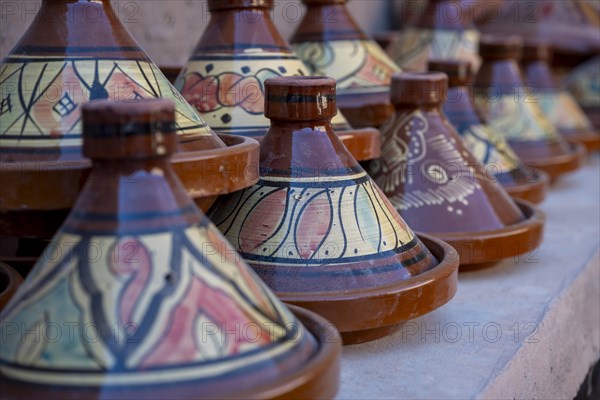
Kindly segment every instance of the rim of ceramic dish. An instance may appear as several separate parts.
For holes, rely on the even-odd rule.
[[[438,260],[439,264],[430,270],[406,280],[376,287],[336,292],[276,293],[281,300],[310,310],[319,314],[330,321],[337,327],[344,338],[344,344],[351,344],[373,340],[386,335],[401,323],[428,313],[444,305],[454,297],[457,289],[457,276],[459,260],[456,250],[440,239],[421,233],[416,233],[419,238]],[[374,334],[369,333],[379,331]]]
[[[456,249],[460,257],[460,266],[475,265],[479,267],[490,266],[503,259],[522,255],[531,252],[540,245],[543,239],[543,233],[545,222],[545,214],[538,208],[525,200],[513,199],[517,205],[526,217],[523,221],[495,230],[476,232],[444,233],[429,233],[445,241]]]
[[[545,171],[550,177],[552,183],[554,181],[559,177],[565,174],[578,170],[582,163],[587,153],[585,148],[582,144],[576,143],[568,143],[571,151],[567,154],[550,157],[542,159],[536,160],[534,165],[536,169]]]
[[[530,202],[534,204],[539,204],[545,200],[550,184],[550,177],[546,172],[536,169],[535,171],[535,175],[525,182],[521,182],[515,185],[505,186],[503,184],[503,187],[511,197],[516,198]]]
[[[180,152],[173,155],[172,164],[186,190],[191,197],[195,198],[226,194],[255,184],[259,178],[258,168],[259,164],[259,143],[250,138],[232,135],[218,135],[228,147],[216,149]],[[47,196],[38,196],[25,202],[4,198],[0,203],[0,210],[17,212],[25,210],[56,210],[70,208],[74,203],[91,168],[91,160],[83,158],[75,160],[62,162],[0,162],[0,170],[3,174],[4,183],[18,187],[23,185],[28,186],[32,181],[36,182],[37,193],[54,193],[53,200],[49,201]],[[211,181],[197,171],[215,171]],[[67,179],[69,184],[59,185]],[[212,182],[213,186],[211,190],[207,189]]]
[[[12,296],[17,290],[23,280],[20,274],[13,268],[10,265],[0,262],[0,312],[8,302]]]
[[[286,305],[318,342],[318,352],[297,371],[264,389],[258,389],[251,392],[240,394],[244,398],[277,399],[302,398],[321,398],[325,399],[334,398],[339,388],[342,338],[332,323],[321,316],[309,310],[289,304]]]
[[[566,140],[570,143],[578,143],[584,146],[588,152],[595,152],[600,150],[600,132],[596,130],[588,130],[580,132],[576,132],[565,135]]]
[[[381,135],[379,130],[374,128],[363,128],[361,129],[335,130],[335,132],[341,141],[357,161],[365,161],[374,159],[380,157],[381,151]]]
[[[289,305],[290,310],[297,316],[299,320],[314,337],[318,343],[317,352],[297,370],[279,379],[256,388],[238,393],[223,394],[223,398],[246,399],[276,399],[299,398],[334,398],[339,388],[340,374],[341,338],[339,334],[331,324],[323,318],[309,311]],[[131,387],[120,390],[113,390],[111,386],[97,387],[54,387],[32,384],[28,382],[7,379],[1,374],[0,387],[8,396],[33,398],[42,395],[58,396],[71,399],[97,399],[100,392],[105,399],[144,398],[158,399],[167,396],[174,396],[181,399],[197,399],[210,397],[204,397],[198,392],[199,386],[195,385],[193,381],[187,381],[178,382],[175,386],[169,385],[144,386],[139,388]]]

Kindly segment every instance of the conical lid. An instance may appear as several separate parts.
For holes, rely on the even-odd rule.
[[[87,102],[106,99],[122,102],[131,102],[139,99],[163,97],[175,100],[177,111],[177,127],[182,148],[193,150],[216,148],[225,146],[171,85],[127,31],[113,11],[109,1],[44,0],[36,18],[22,38],[3,61],[0,70],[0,161],[68,160],[81,158],[82,133],[81,122],[81,106]]]
[[[484,61],[476,76],[474,85],[475,103],[483,118],[490,126],[503,134],[515,152],[523,161],[537,165],[559,157],[568,157],[573,153],[565,141],[559,134],[556,128],[544,115],[530,87],[526,85],[522,77],[517,61],[521,56],[523,40],[517,36],[508,36],[504,37],[483,36],[480,45],[480,53]]]
[[[266,116],[271,119],[271,127],[264,139],[261,150],[261,179],[255,186],[224,198],[211,211],[210,217],[229,240],[268,285],[278,293],[347,293],[354,290],[371,289],[400,282],[429,270],[438,264],[435,258],[397,213],[378,187],[333,134],[329,121],[336,111],[335,79],[329,78],[304,77],[285,77],[267,80],[266,85]]]
[[[552,55],[552,50],[549,42],[542,40],[534,40],[530,39],[525,41],[521,60],[525,81],[536,86],[536,98],[545,116],[558,130],[565,138],[578,142],[589,143],[593,141],[600,142],[600,133],[594,127],[574,98],[566,89],[560,88],[554,81],[549,65]]]
[[[511,0],[500,2],[499,6],[491,7],[497,10],[485,13],[487,17],[479,25],[479,29],[486,34],[518,35],[529,38],[549,40],[555,50],[566,58],[572,58],[577,64],[580,59],[579,54],[585,58],[600,52],[600,44],[598,40],[598,30],[600,26],[599,10],[597,2],[592,1],[572,0],[555,1],[551,0],[540,0],[533,2]],[[561,64],[568,65],[571,63],[560,61]]]
[[[488,175],[495,178],[503,185],[512,186],[527,180],[531,173],[525,170],[519,158],[510,147],[503,135],[482,122],[473,104],[472,92],[470,88],[473,78],[470,62],[462,60],[430,60],[428,64],[430,72],[442,72],[449,76],[448,99],[443,106],[443,112],[453,126],[462,137],[464,145],[468,150],[484,167]]]
[[[208,0],[208,9],[211,14],[210,20],[192,55],[176,80],[175,85],[181,92],[186,100],[193,106],[215,131],[259,138],[263,137],[269,127],[269,121],[264,115],[264,81],[269,78],[280,76],[309,75],[308,70],[280,34],[272,21],[269,13],[273,6],[273,0]],[[336,130],[346,130],[351,128],[343,115],[338,114],[333,122]]]
[[[482,166],[467,149],[460,137],[441,111],[441,106],[447,98],[448,79],[446,74],[438,72],[423,73],[406,73],[395,75],[392,85],[392,101],[396,106],[396,114],[382,130],[386,143],[381,159],[372,165],[371,174],[407,223],[419,231],[439,233],[479,232],[497,230],[524,220],[524,216],[501,186],[486,175]]]
[[[321,1],[303,0],[307,7],[306,13],[291,40],[293,48],[306,64],[313,75],[334,77],[338,85],[338,105],[353,126],[381,126],[393,112],[389,101],[389,87],[392,75],[400,70],[377,43],[364,33],[346,8],[345,0],[327,0]]]
[[[400,32],[392,36],[390,43],[386,46],[386,50],[395,63],[405,70],[422,72],[427,70],[427,63],[429,59],[456,59],[469,61],[476,72],[481,62],[478,52],[479,33],[470,19],[471,13],[461,7],[461,2],[457,0],[444,0],[442,1],[430,1],[424,8],[421,4],[417,7],[413,4],[406,4],[406,13],[412,8],[416,8],[422,12],[414,25],[404,26]]]
[[[207,398],[230,397],[276,381],[293,373],[316,353],[318,345],[313,337],[262,283],[187,196],[168,160],[176,147],[174,107],[169,100],[148,100],[134,104],[96,103],[83,106],[84,154],[94,160],[93,171],[72,212],[18,292],[0,316],[3,331],[0,372],[3,389],[15,384],[21,394],[35,384],[58,397],[97,398],[96,391],[107,397],[146,398],[134,395],[138,389],[151,394],[166,387],[169,398]],[[18,327],[16,332],[5,327]]]
[[[569,91],[575,98],[588,117],[596,128],[600,130],[600,86],[593,83],[600,81],[600,55],[591,59],[575,69],[569,74],[565,80],[565,85]]]

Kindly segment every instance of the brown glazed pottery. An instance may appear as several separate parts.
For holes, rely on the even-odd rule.
[[[511,147],[522,161],[545,172],[554,180],[564,174],[578,169],[585,154],[585,148],[580,145],[569,145],[554,126],[544,115],[535,95],[535,89],[525,83],[522,77],[518,62],[521,56],[523,42],[519,36],[483,36],[480,43],[480,54],[484,61],[476,76],[474,84],[475,103],[484,121],[491,127],[504,135]]]
[[[521,62],[523,70],[525,82],[535,88],[535,95],[544,114],[563,136],[570,142],[581,143],[590,151],[600,150],[600,132],[594,127],[571,94],[567,91],[559,88],[555,83],[548,63],[551,58],[551,48],[547,41],[530,39],[525,41]]]
[[[0,262],[0,310],[1,312],[22,283],[23,279],[19,273],[9,265]]]
[[[273,5],[273,0],[208,0],[208,6],[211,16],[207,27],[189,60],[174,84],[213,129],[219,133],[233,133],[261,140],[269,127],[269,121],[264,115],[264,81],[271,77],[301,75],[309,75],[308,70],[279,33],[270,16]],[[374,128],[354,130],[342,115],[338,114],[333,122],[334,128],[353,155],[362,161],[378,157],[380,153],[380,133]]]
[[[485,13],[492,18],[483,19],[479,25],[479,29],[486,34],[505,35],[518,35],[525,38],[547,40],[552,44],[553,52],[553,68],[559,73],[575,67],[600,52],[600,42],[599,38],[600,20],[599,8],[596,1],[576,0],[538,0],[534,1],[512,0],[504,0],[500,6],[487,7],[491,11]]]
[[[486,175],[484,168],[466,148],[463,141],[440,109],[447,98],[448,77],[443,72],[424,73],[402,73],[394,76],[392,84],[392,102],[396,108],[396,114],[382,130],[385,146],[380,160],[372,163],[370,172],[376,182],[408,225],[419,231],[429,233],[446,241],[459,252],[461,266],[488,265],[496,261],[527,252],[541,242],[544,218],[541,212],[526,204],[518,206],[495,180]],[[500,247],[501,252],[492,251]]]
[[[464,144],[471,154],[485,167],[485,171],[488,176],[497,180],[511,196],[535,203],[539,203],[543,201],[549,186],[549,177],[545,173],[529,168],[520,161],[508,144],[504,136],[482,122],[474,106],[471,86],[473,78],[470,61],[462,60],[429,60],[429,71],[442,72],[448,74],[448,99],[443,106],[443,111],[449,121],[462,137]]]
[[[420,15],[416,22],[406,26],[399,32],[389,32],[381,35],[387,36],[386,50],[395,63],[404,70],[422,72],[427,70],[427,63],[429,59],[457,59],[469,61],[476,71],[481,63],[478,52],[479,33],[469,18],[470,14],[463,11],[459,0],[431,0],[427,4],[412,2],[407,2],[403,8],[403,14],[409,11],[420,11]]]
[[[404,222],[369,176],[341,143],[332,130],[331,119],[336,112],[336,81],[326,77],[281,77],[266,80],[265,115],[271,119],[271,126],[261,145],[261,178],[257,184],[243,191],[219,199],[210,213],[210,217],[248,263],[283,301],[302,306],[329,318],[338,327],[346,344],[360,343],[384,336],[395,330],[400,323],[433,310],[450,300],[455,294],[458,259],[453,249],[441,241],[427,237],[425,244]]]
[[[102,100],[82,106],[83,154],[93,160],[92,172],[69,216],[21,288],[0,314],[3,333],[0,356],[0,390],[7,399],[42,398],[232,398],[281,397],[293,394],[303,397],[333,398],[338,388],[341,340],[330,323],[308,312],[296,310],[300,320],[281,303],[250,269],[188,196],[169,160],[178,147],[175,104],[170,100],[152,99],[128,104]]]
[[[576,68],[569,74],[565,80],[566,87],[573,96],[584,111],[596,129],[600,129],[600,85],[597,84],[600,80],[600,54]]]
[[[337,80],[338,90],[337,101],[340,108],[354,127],[372,126],[379,127],[392,115],[393,108],[389,102],[389,88],[392,74],[401,70],[389,58],[376,42],[365,34],[348,11],[344,0],[302,0],[307,7],[306,13],[291,40],[294,49],[313,75],[330,76]]]
[[[50,239],[66,217],[89,173],[91,164],[81,153],[81,106],[87,102],[108,99],[124,103],[136,102],[140,99],[160,97],[172,99],[176,103],[177,113],[178,152],[173,159],[185,187],[201,206],[208,206],[214,196],[241,189],[254,183],[258,177],[258,144],[246,139],[228,139],[228,147],[220,140],[160,72],[121,23],[111,7],[109,1],[44,0],[35,19],[20,41],[3,61],[0,70],[0,170],[2,174],[2,190],[0,194],[0,237]],[[0,260],[9,259],[28,245],[19,241],[8,248],[4,241]]]

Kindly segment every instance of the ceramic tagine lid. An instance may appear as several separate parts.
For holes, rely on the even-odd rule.
[[[381,159],[371,165],[371,174],[403,219],[415,229],[433,234],[448,242],[458,250],[462,265],[485,264],[528,251],[530,243],[539,243],[541,238],[542,220],[536,209],[524,202],[515,203],[495,180],[487,176],[483,167],[467,149],[461,138],[440,109],[447,98],[448,77],[442,72],[425,73],[403,73],[394,76],[392,84],[392,102],[396,108],[396,114],[382,130],[386,144]],[[487,246],[494,246],[495,251],[490,251]]]
[[[479,23],[479,29],[486,34],[503,35],[519,35],[525,38],[548,40],[551,44],[554,51],[553,66],[560,70],[574,67],[600,52],[600,42],[598,38],[598,31],[600,27],[600,9],[596,1],[576,0],[538,0],[534,1],[512,0],[503,0],[499,6],[489,7],[488,17]]]
[[[393,109],[389,102],[389,88],[392,74],[401,71],[389,58],[376,42],[365,34],[347,10],[344,0],[302,0],[307,6],[306,13],[291,40],[294,49],[309,68],[311,74],[334,77],[338,82],[338,105],[353,126],[381,126],[391,116]]]
[[[271,121],[271,127],[261,145],[261,179],[254,187],[218,200],[209,216],[240,253],[283,301],[311,309],[331,320],[341,332],[346,344],[368,341],[385,335],[394,330],[399,323],[435,309],[450,300],[455,293],[457,260],[455,252],[442,242],[426,237],[418,237],[403,221],[380,190],[333,133],[330,121],[336,111],[336,82],[333,78],[301,77],[282,77],[267,80],[265,114]]]
[[[549,178],[545,173],[529,168],[520,161],[508,144],[503,135],[482,122],[473,103],[472,82],[474,77],[471,68],[471,64],[465,60],[430,60],[428,64],[430,71],[444,72],[449,77],[448,99],[443,106],[443,111],[449,121],[462,137],[464,144],[469,151],[483,166],[487,175],[497,180],[507,191],[511,196],[538,203],[544,200],[548,188]]]
[[[124,105],[106,101],[83,105],[83,154],[93,160],[93,170],[73,210],[30,275],[0,315],[3,339],[0,355],[0,390],[10,398],[231,398],[268,398],[293,394],[311,397],[332,398],[337,389],[340,340],[330,328],[334,340],[325,344],[314,328],[329,329],[321,318],[301,310],[298,315],[310,328],[305,327],[266,287],[241,259],[187,195],[168,159],[177,149],[175,107],[171,101],[159,99]],[[313,376],[316,370],[324,376]]]
[[[521,62],[523,69],[525,82],[534,86],[536,91],[535,95],[544,114],[549,120],[568,141],[584,144],[589,151],[600,150],[600,131],[595,129],[572,95],[565,89],[559,88],[555,83],[549,65],[552,49],[547,41],[529,39],[525,41]]]
[[[523,162],[530,164],[548,173],[553,180],[566,173],[579,168],[584,150],[579,146],[571,146],[562,138],[553,124],[545,117],[534,92],[535,88],[523,81],[518,63],[522,50],[522,39],[517,36],[483,36],[480,45],[480,53],[483,59],[483,63],[474,81],[475,103],[485,122],[497,131],[502,132],[515,152]]]
[[[207,27],[189,60],[174,84],[216,132],[231,133],[261,139],[269,128],[269,121],[264,115],[264,80],[279,76],[309,75],[307,68],[281,36],[270,17],[273,6],[273,0],[208,0],[208,7],[211,17]],[[379,132],[374,129],[354,130],[340,112],[333,121],[334,128],[348,147],[359,159],[368,160],[378,156],[380,149]]]
[[[258,144],[240,139],[228,149],[165,78],[123,26],[107,1],[44,0],[35,19],[23,37],[3,61],[0,70],[0,163],[3,174],[3,189],[0,194],[0,210],[11,213],[0,229],[1,236],[26,236],[50,238],[64,219],[64,214],[72,206],[89,171],[90,163],[82,155],[81,106],[87,102],[108,99],[124,103],[135,102],[141,99],[163,97],[175,101],[177,113],[178,152],[174,159],[177,171],[191,196],[198,198],[224,193],[251,185],[253,181],[241,161],[256,161],[258,157]],[[228,175],[206,172],[208,166],[228,170]],[[48,216],[58,210],[65,212],[59,217]],[[43,220],[58,220],[41,227]]]
[[[569,91],[575,98],[580,106],[584,111],[596,129],[600,129],[600,85],[596,84],[600,81],[600,54],[576,68],[569,74],[565,80],[565,85]]]
[[[407,26],[399,32],[388,34],[390,38],[386,50],[395,63],[405,70],[410,71],[426,71],[428,59],[457,59],[469,61],[476,72],[481,62],[478,52],[479,33],[470,19],[470,14],[463,10],[459,0],[431,0],[425,7],[415,25]]]

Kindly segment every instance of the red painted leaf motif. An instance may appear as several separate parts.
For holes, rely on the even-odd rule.
[[[285,207],[288,194],[286,190],[280,190],[267,195],[249,214],[243,226],[241,227],[239,235],[245,239],[239,243],[241,251],[247,253],[270,254],[269,250],[275,249],[270,247],[264,252],[263,243],[275,234],[285,213]]]
[[[152,261],[150,253],[140,241],[135,238],[121,238],[113,244],[109,255],[108,262],[110,270],[116,275],[123,279],[131,279],[129,281],[118,296],[119,301],[118,308],[120,322],[124,325],[134,322],[132,318],[133,311],[148,283],[151,273],[152,265]]]
[[[201,346],[211,346],[212,342],[224,343],[224,348],[219,351],[226,355],[237,354],[243,345],[251,343],[257,346],[271,342],[269,331],[246,315],[225,292],[208,285],[197,277],[193,277],[185,296],[172,312],[169,323],[164,325],[165,331],[161,336],[162,338],[156,347],[142,362],[142,367],[162,366],[196,361],[204,359],[203,354],[215,354],[214,349],[202,349]],[[202,314],[209,322],[198,326],[195,319]]]
[[[297,246],[300,256],[304,259],[310,258],[319,248],[328,234],[332,216],[330,201],[326,193],[323,193],[310,200],[310,204],[304,209],[298,220],[296,234]],[[325,254],[318,254],[318,258],[325,256]]]

